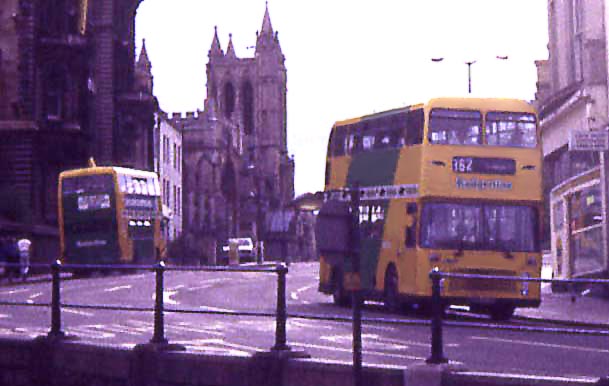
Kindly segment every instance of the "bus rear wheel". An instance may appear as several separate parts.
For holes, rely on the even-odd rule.
[[[334,304],[340,306],[345,306],[349,305],[349,299],[350,301],[349,294],[345,290],[343,286],[343,273],[339,270],[335,270],[332,277],[333,287],[332,295]]]
[[[513,315],[516,307],[512,304],[506,303],[497,303],[490,306],[489,310],[489,314],[492,319],[496,321],[506,321],[510,319]]]
[[[384,290],[384,307],[390,312],[399,312],[401,305],[399,298],[398,281],[398,276],[395,267],[392,265],[388,267],[385,275]]]

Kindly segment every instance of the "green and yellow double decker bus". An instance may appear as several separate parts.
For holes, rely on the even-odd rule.
[[[428,305],[431,297],[430,271],[435,267],[450,273],[540,278],[542,264],[540,246],[542,199],[542,157],[536,111],[529,103],[520,100],[492,98],[436,98],[424,103],[338,122],[332,128],[328,146],[325,187],[326,196],[360,185],[360,283],[365,298],[382,300],[389,309],[394,310],[406,304]],[[443,283],[442,295],[447,304],[466,305],[475,310],[487,312],[495,319],[508,319],[517,307],[534,307],[540,304],[540,282],[496,280],[481,278],[446,278]],[[319,291],[333,295],[335,303],[345,303],[348,299],[342,280],[347,270],[344,256],[321,255]]]
[[[94,166],[94,161],[90,167],[60,172],[58,193],[59,201],[58,210],[61,256],[62,262],[70,264],[151,264],[161,258],[164,253],[164,243],[161,230],[162,211],[161,206],[161,191],[157,174],[152,172],[120,167]]]

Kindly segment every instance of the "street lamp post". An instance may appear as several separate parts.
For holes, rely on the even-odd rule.
[[[471,86],[471,67],[476,61],[474,60],[472,61],[466,61],[465,63],[468,67],[468,94],[471,94],[472,89]]]
[[[468,94],[472,94],[472,74],[471,69],[472,65],[476,63],[476,60],[468,60],[470,61],[465,61],[466,66],[467,64],[468,70]],[[442,57],[431,58],[432,63],[433,62],[441,62],[445,59]],[[509,56],[498,55],[495,59],[502,60],[507,60]]]

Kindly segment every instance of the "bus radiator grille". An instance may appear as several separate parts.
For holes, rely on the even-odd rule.
[[[469,278],[449,278],[447,284],[450,291],[468,290],[483,291],[492,291],[511,292],[516,291],[516,286],[517,282],[513,281],[493,279]],[[452,273],[467,274],[502,276],[516,276],[515,272],[506,270],[474,269],[464,269],[462,270],[452,271]]]

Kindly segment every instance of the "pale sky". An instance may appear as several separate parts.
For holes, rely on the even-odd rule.
[[[322,190],[328,134],[335,121],[422,102],[434,96],[467,96],[468,90],[467,61],[477,61],[471,66],[472,96],[496,96],[533,100],[537,81],[534,60],[547,59],[547,0],[307,0],[270,0],[268,4],[271,20],[286,59],[287,83],[288,151],[296,158],[295,195]],[[154,92],[163,110],[169,113],[202,110],[206,92],[206,66],[215,26],[224,52],[231,32],[237,57],[253,57],[256,34],[261,28],[265,7],[265,0],[145,0],[139,7],[136,20],[137,53],[144,37],[154,76]],[[442,63],[431,62],[432,57],[444,57]],[[497,60],[498,56],[508,56],[509,60]]]

